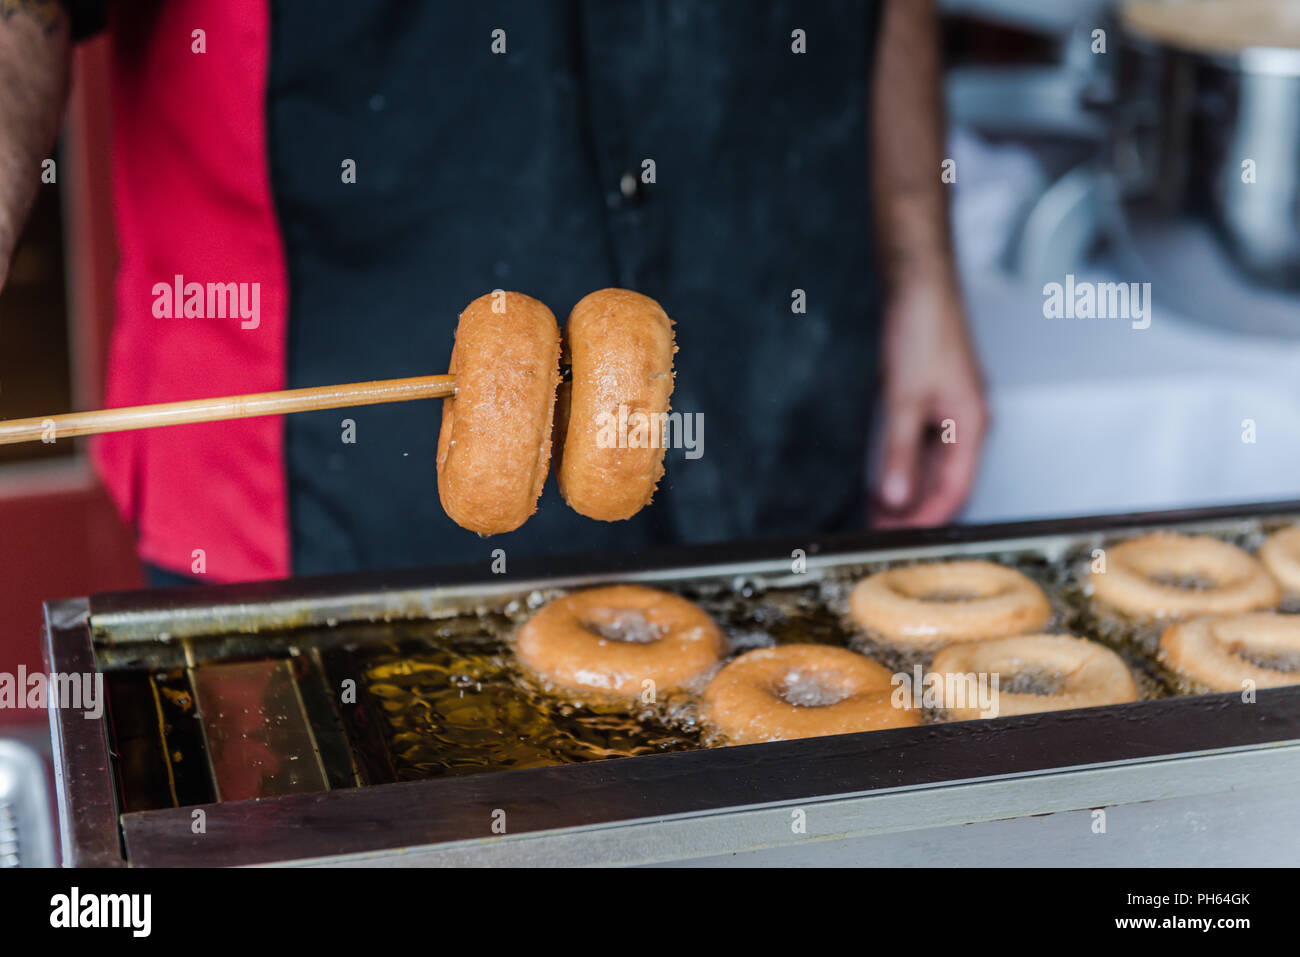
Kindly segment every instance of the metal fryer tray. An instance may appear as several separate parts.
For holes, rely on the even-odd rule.
[[[413,782],[204,807],[209,829],[201,841],[190,835],[190,809],[135,812],[118,817],[107,758],[87,739],[77,761],[56,733],[56,752],[66,768],[59,795],[67,858],[98,863],[245,863],[357,854],[492,837],[493,813],[510,808],[511,833],[600,826],[632,820],[974,779],[1272,744],[1300,738],[1300,688],[1263,691],[1253,709],[1228,708],[1233,695],[1181,697],[1099,709],[685,753],[488,774],[472,778]],[[796,547],[807,554],[807,571],[799,583],[842,567],[962,554],[1035,553],[1053,561],[1119,533],[1149,526],[1232,534],[1293,519],[1300,502],[1266,506],[991,526],[687,549],[654,555],[571,560],[503,581],[473,568],[106,596],[48,607],[47,647],[53,660],[94,662],[96,654],[147,653],[148,646],[216,632],[252,642],[263,629],[327,625],[331,621],[444,616],[508,601],[532,591],[615,581],[671,582],[738,580],[768,585],[790,579],[790,556]],[[319,832],[275,826],[304,816],[318,822]],[[82,720],[62,731],[85,731]]]

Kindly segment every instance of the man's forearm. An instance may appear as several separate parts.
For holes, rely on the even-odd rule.
[[[48,156],[56,137],[66,95],[69,57],[69,26],[61,3],[56,0],[0,0],[0,284],[6,272],[13,251],[40,184],[41,161]]]
[[[938,41],[938,17],[933,0],[883,0],[881,27],[872,96],[871,130],[872,182],[878,248],[888,292],[917,283],[952,282],[955,276],[949,232],[948,197],[940,178],[944,132]]]

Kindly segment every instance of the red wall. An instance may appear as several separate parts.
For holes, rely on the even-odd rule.
[[[41,604],[44,599],[79,596],[140,586],[131,531],[120,522],[83,456],[74,461],[38,467],[0,468],[0,673],[15,673],[20,664],[32,670],[42,667],[40,648]],[[73,88],[68,107],[59,175],[65,194],[65,235],[75,401],[79,408],[97,408],[102,402],[102,378],[112,314],[112,281],[115,259],[110,200],[109,142],[110,122],[106,40],[101,39],[82,46],[75,55]],[[45,722],[44,712],[0,709],[0,727],[13,722]]]

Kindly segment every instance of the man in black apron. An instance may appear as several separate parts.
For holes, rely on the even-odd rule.
[[[883,394],[884,447],[876,520],[935,525],[953,517],[972,483],[985,417],[979,377],[966,331],[948,242],[934,8],[929,0],[830,0],[818,3],[679,0],[433,3],[375,0],[347,5],[272,2],[266,110],[268,165],[289,273],[288,387],[426,374],[444,367],[460,308],[493,287],[522,291],[547,303],[562,321],[581,296],[605,286],[628,287],[658,299],[677,324],[675,410],[703,421],[702,446],[668,451],[666,475],[653,504],[627,523],[598,524],[566,509],[551,482],[536,515],[517,532],[483,540],[451,523],[439,506],[433,479],[438,403],[363,407],[349,412],[363,441],[341,445],[337,413],[302,414],[284,420],[293,572],[303,574],[489,559],[496,547],[517,556],[820,532],[864,525],[869,497],[864,470],[874,397]],[[360,171],[355,184],[340,189],[340,142]]]
[[[275,7],[270,102],[272,173],[281,215],[305,231],[292,245],[291,385],[420,373],[450,349],[456,309],[494,285],[524,291],[549,303],[561,321],[582,295],[605,286],[629,287],[658,299],[678,325],[674,410],[704,417],[702,455],[672,449],[655,503],[628,522],[598,525],[567,510],[551,482],[538,513],[518,532],[481,541],[448,521],[431,490],[436,411],[426,404],[356,410],[372,453],[347,456],[340,469],[337,415],[297,416],[287,422],[297,571],[485,558],[497,546],[511,554],[632,548],[644,543],[724,540],[862,526],[864,471],[882,321],[920,326],[891,332],[895,356],[911,364],[885,375],[902,416],[885,481],[905,485],[892,502],[924,520],[947,520],[965,488],[945,502],[915,491],[915,448],[926,425],[959,416],[957,448],[978,445],[983,416],[947,252],[932,27],[923,3],[895,1],[883,21],[877,3],[585,2],[412,6],[389,18],[382,4],[359,4],[325,19],[307,5]],[[302,174],[347,121],[373,124],[367,167],[373,196],[342,204],[338,192]],[[337,115],[346,91],[374,89],[384,97],[379,115],[358,95],[353,118]],[[967,395],[946,411],[925,380],[935,373]],[[505,53],[485,58],[479,49],[500,26]],[[376,319],[360,327],[342,318],[376,314],[375,302],[388,303]],[[892,232],[877,254],[872,241],[874,222]],[[877,174],[873,211],[872,166],[883,158],[893,167]],[[899,140],[870,148],[881,127]],[[339,49],[354,51],[344,70],[334,57]]]

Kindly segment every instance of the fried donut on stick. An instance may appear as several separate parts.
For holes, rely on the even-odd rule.
[[[673,323],[653,299],[625,290],[607,289],[588,295],[575,307],[569,323],[573,376],[571,414],[555,422],[561,343],[555,317],[545,305],[527,295],[496,290],[471,302],[461,314],[447,374],[302,388],[0,421],[0,445],[150,428],[432,398],[445,398],[436,456],[439,496],[448,515],[461,526],[483,535],[506,533],[520,527],[535,511],[549,469],[553,437],[568,449],[558,473],[562,493],[577,512],[606,522],[628,518],[649,502],[663,469],[662,431],[672,389]]]
[[[485,295],[471,302],[461,314],[448,370],[455,377],[456,393],[444,401],[436,458],[439,497],[447,514],[460,526],[485,536],[517,530],[535,511],[549,470],[556,392],[559,381],[560,335],[553,313],[542,303],[524,294],[508,292]]]
[[[625,289],[604,289],[587,295],[574,306],[564,332],[573,379],[561,392],[562,445],[557,454],[557,477],[560,490],[568,505],[584,516],[610,522],[628,519],[650,502],[664,469],[663,428],[673,389],[673,356],[676,351],[671,320],[656,300]]]

